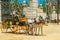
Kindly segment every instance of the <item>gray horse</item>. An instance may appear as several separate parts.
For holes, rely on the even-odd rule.
[[[41,31],[41,36],[43,34],[42,30],[43,32],[42,28],[44,23],[43,17],[41,16],[39,16],[35,18],[33,29],[33,34],[35,35],[39,35]]]
[[[28,19],[27,22],[28,25],[27,28],[28,31],[27,32],[28,34],[39,35],[40,33],[41,32],[41,36],[43,34],[42,29],[42,28],[44,21],[42,17],[40,16],[38,17],[37,17],[33,19]],[[40,30],[41,28],[41,31]]]

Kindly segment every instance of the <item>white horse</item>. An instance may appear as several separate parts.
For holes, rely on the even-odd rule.
[[[35,19],[35,27],[33,28],[33,34],[36,34],[39,35],[40,34],[40,31],[41,31],[41,34],[43,34],[43,32],[42,32],[42,27],[43,25],[42,25],[44,21],[43,18],[41,16],[36,17],[36,19]],[[41,29],[41,30],[40,29]],[[35,31],[34,31],[35,30]]]
[[[40,25],[40,20],[41,18],[39,16],[34,19],[28,19],[27,22],[28,26],[28,30],[29,34],[34,34],[32,35],[39,34],[40,30],[39,23]]]
[[[40,29],[43,29],[41,28],[43,23],[43,18],[40,16],[39,16],[34,19],[29,19],[25,22],[28,24],[28,29],[27,27],[29,34],[34,34],[32,35],[39,34],[40,34]],[[42,32],[41,31],[41,33],[42,33]]]
[[[26,24],[28,25],[27,30],[28,34],[32,34],[33,32],[33,26],[34,20],[32,19],[27,19]]]

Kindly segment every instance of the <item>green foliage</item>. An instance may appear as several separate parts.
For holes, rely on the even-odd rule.
[[[48,8],[43,6],[43,11],[46,12],[47,12],[46,8]]]
[[[20,15],[22,15],[22,11],[23,13],[22,8],[22,4],[17,2],[19,1],[18,0],[14,0],[14,2],[9,4],[10,6],[10,11],[16,10],[18,7]]]
[[[50,13],[51,12],[51,8],[50,10],[47,4],[46,6],[43,6],[43,11],[46,13]]]

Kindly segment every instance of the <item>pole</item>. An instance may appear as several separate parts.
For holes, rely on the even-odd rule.
[[[49,23],[49,12],[48,3],[47,4],[47,10],[46,8],[47,12],[47,17],[48,17],[45,21],[47,22],[45,22],[46,24]]]
[[[58,5],[57,10],[57,24],[59,24],[59,7],[60,3],[59,5],[59,0],[57,0],[57,7]]]
[[[46,11],[47,9],[47,14],[48,18],[47,19],[47,23],[49,20],[49,9],[48,4],[48,0],[46,0],[47,2],[47,7]]]
[[[47,12],[47,17],[48,15],[48,0],[47,1],[47,10],[46,8]]]

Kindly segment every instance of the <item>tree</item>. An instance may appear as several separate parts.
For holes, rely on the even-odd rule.
[[[14,2],[12,3],[10,3],[10,11],[18,10],[17,9],[17,7],[21,16],[22,14],[22,4],[17,1],[19,0],[14,0]]]

